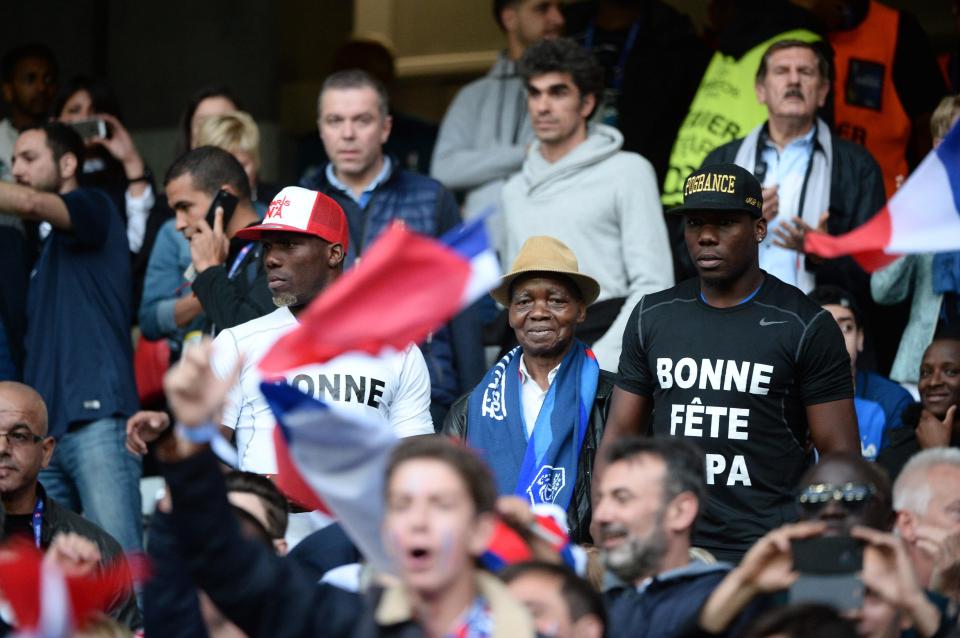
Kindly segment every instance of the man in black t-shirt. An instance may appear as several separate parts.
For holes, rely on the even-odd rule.
[[[601,451],[621,436],[648,432],[658,436],[681,436],[697,444],[704,452],[708,504],[693,541],[721,558],[734,560],[767,531],[795,518],[792,492],[811,460],[812,444],[822,453],[859,450],[849,359],[840,332],[831,316],[793,287],[760,270],[757,249],[767,230],[762,214],[761,187],[751,173],[733,164],[720,164],[692,173],[685,182],[683,206],[673,211],[684,215],[685,241],[699,276],[662,292],[646,295],[634,310],[625,331],[619,373]]]

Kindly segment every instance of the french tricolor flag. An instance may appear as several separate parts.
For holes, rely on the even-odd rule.
[[[489,246],[482,216],[466,224],[454,228],[438,240],[414,233],[396,222],[373,243],[357,264],[320,295],[300,316],[300,326],[283,336],[259,363],[260,370],[266,377],[308,364],[324,362],[347,352],[356,351],[377,355],[386,348],[401,350],[411,343],[419,343],[459,312],[499,283],[499,262]]]
[[[804,251],[828,258],[850,255],[869,273],[890,263],[902,254],[931,253],[960,250],[960,126],[954,125],[941,144],[928,154],[902,187],[897,191],[882,210],[865,224],[850,232],[836,237],[817,232],[806,233]]]
[[[260,371],[268,378],[300,366],[325,362],[348,352],[363,352],[376,356],[387,349],[400,350],[425,338],[499,282],[499,264],[488,244],[482,216],[470,223],[454,228],[437,241],[410,231],[400,224],[392,225],[364,254],[362,259],[317,298],[299,317],[300,325],[279,339],[260,362]],[[279,423],[273,434],[277,460],[277,486],[292,500],[312,509],[334,514],[366,558],[383,570],[390,566],[380,541],[380,524],[382,516],[382,481],[387,458],[397,439],[384,419],[364,419],[353,412],[341,411],[335,403],[325,404],[285,384],[263,383],[261,389]]]

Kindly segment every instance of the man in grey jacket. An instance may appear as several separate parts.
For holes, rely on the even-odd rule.
[[[502,189],[506,242],[501,257],[505,266],[511,264],[525,240],[534,235],[551,235],[570,247],[578,257],[582,271],[599,281],[602,292],[587,313],[587,319],[578,329],[578,336],[593,349],[602,369],[617,370],[624,329],[631,311],[644,294],[668,288],[674,283],[671,255],[655,174],[651,164],[638,154],[621,151],[623,136],[611,126],[587,124],[603,86],[600,68],[589,52],[570,39],[543,40],[526,50],[519,64],[528,94],[527,105],[536,140],[530,147],[520,173],[513,176]]]
[[[450,189],[465,194],[464,217],[469,219],[491,207],[498,212],[502,185],[509,176],[520,170],[527,148],[533,137],[527,115],[524,86],[516,70],[516,62],[528,47],[542,38],[554,38],[561,35],[564,23],[559,0],[493,0],[494,17],[506,36],[507,45],[487,75],[469,84],[458,92],[442,121],[432,160],[431,175]],[[488,222],[492,240],[498,249],[502,247],[502,220],[495,213]]]

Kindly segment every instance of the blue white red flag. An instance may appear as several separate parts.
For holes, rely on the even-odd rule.
[[[391,225],[364,254],[362,259],[313,301],[299,317],[300,326],[282,337],[259,363],[264,377],[305,365],[324,362],[346,352],[359,351],[376,355],[386,348],[401,350],[411,343],[419,343],[463,309],[499,283],[500,271],[498,262],[488,243],[482,216],[469,223],[454,228],[438,240],[415,233],[398,224]]]
[[[284,383],[261,383],[261,390],[277,419],[278,425],[273,432],[278,464],[277,486],[290,498],[309,508],[320,509],[334,515],[364,556],[379,569],[389,570],[390,563],[382,546],[380,533],[383,511],[383,483],[385,467],[390,453],[397,440],[386,420],[342,410],[335,404],[327,404],[311,397]]]
[[[960,250],[960,126],[955,124],[939,146],[930,152],[900,189],[896,192],[883,209],[866,223],[851,232],[838,236],[832,236],[817,232],[809,232],[805,239],[805,251],[827,258],[851,255],[866,271],[871,272],[888,264],[902,254],[931,253]]]

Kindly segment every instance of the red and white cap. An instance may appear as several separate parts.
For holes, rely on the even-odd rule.
[[[349,239],[348,223],[343,210],[335,200],[319,192],[293,186],[283,188],[275,197],[269,206],[265,218],[261,224],[242,229],[234,236],[248,240],[261,240],[263,232],[292,232],[317,236],[331,243],[340,243],[347,252]]]

